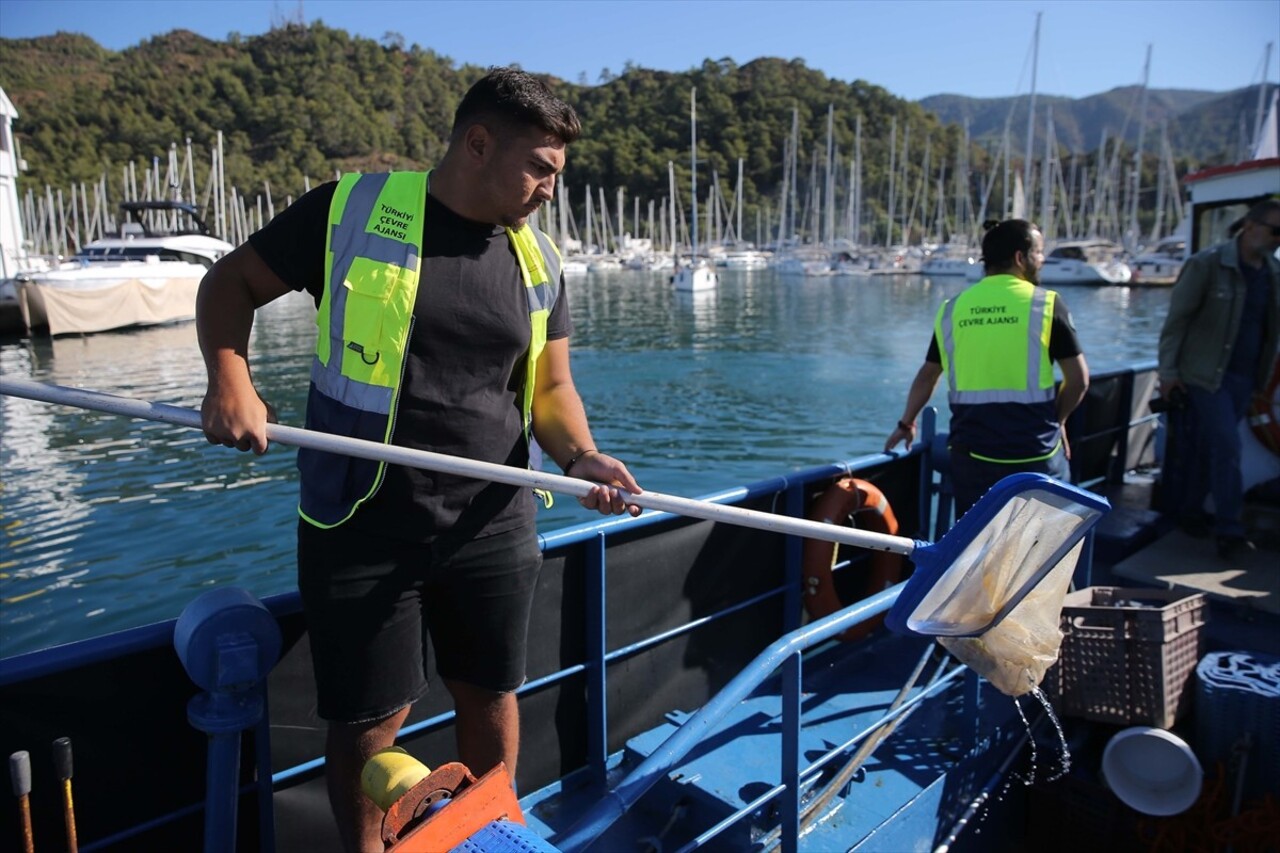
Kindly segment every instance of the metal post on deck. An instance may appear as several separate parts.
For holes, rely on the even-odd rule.
[[[266,728],[259,725],[266,707],[265,680],[280,655],[281,636],[278,624],[265,607],[249,593],[235,586],[211,590],[190,603],[178,618],[174,633],[174,647],[190,678],[205,691],[190,699],[187,718],[193,727],[208,734],[204,842],[204,853],[232,853],[236,850],[241,733],[256,726],[260,737]],[[263,838],[272,839],[270,801],[259,789],[259,803],[268,807],[258,818],[264,826]],[[265,738],[255,743],[259,756],[270,749]],[[259,776],[258,785],[270,785],[270,774]]]
[[[798,651],[787,657],[782,666],[783,709],[782,720],[781,780],[786,789],[781,795],[780,811],[781,829],[781,844],[783,853],[794,853],[798,848],[800,824],[800,758],[799,745],[801,726],[801,709],[803,666],[802,652]]]
[[[587,752],[587,765],[594,784],[602,793],[607,788],[608,732],[607,694],[606,579],[606,536],[601,532],[585,547],[586,651],[586,684],[588,701]]]
[[[800,628],[802,607],[802,577],[803,541],[799,536],[789,535],[784,540],[784,566],[783,629],[785,633]],[[805,505],[803,484],[797,483],[787,487],[785,494],[785,511],[788,516],[798,518],[805,518],[807,509]]]

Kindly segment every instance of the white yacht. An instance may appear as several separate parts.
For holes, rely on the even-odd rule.
[[[1123,259],[1124,249],[1114,242],[1098,239],[1083,240],[1059,242],[1047,256],[1040,272],[1041,283],[1047,286],[1075,284],[1098,285],[1124,285],[1130,282],[1132,275],[1131,269]]]
[[[824,252],[817,254],[810,252],[803,253],[793,252],[783,255],[775,255],[772,261],[772,266],[777,273],[782,276],[812,277],[817,276],[830,276],[836,274],[830,253]]]
[[[920,274],[930,277],[963,277],[967,279],[976,270],[981,271],[981,265],[975,257],[970,255],[951,255],[934,253],[921,264]]]
[[[756,270],[768,268],[772,253],[753,249],[741,249],[725,252],[722,261],[718,261],[718,265],[728,269],[745,270]]]
[[[1186,255],[1187,240],[1185,236],[1169,236],[1158,242],[1153,249],[1135,256],[1129,263],[1132,270],[1132,283],[1147,285],[1167,285],[1175,282],[1182,268]]]
[[[46,328],[51,335],[99,332],[126,327],[194,319],[196,294],[201,279],[214,262],[233,248],[231,244],[211,236],[191,203],[167,201],[136,201],[122,203],[121,211],[129,217],[117,235],[88,243],[71,259],[42,270],[20,272],[12,279],[19,307],[27,331]]]

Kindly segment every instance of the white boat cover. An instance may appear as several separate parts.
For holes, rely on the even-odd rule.
[[[85,289],[50,286],[37,281],[23,282],[20,287],[19,301],[24,320],[29,328],[47,325],[51,335],[98,332],[135,325],[150,325],[194,318],[196,297],[200,279],[194,276],[144,280],[135,277],[107,287]]]

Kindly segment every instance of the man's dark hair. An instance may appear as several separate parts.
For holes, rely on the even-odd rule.
[[[1280,199],[1270,198],[1257,203],[1252,206],[1245,215],[1244,219],[1257,223],[1266,224],[1268,215],[1274,213],[1280,213]]]
[[[455,113],[452,134],[456,136],[471,123],[493,123],[504,129],[520,126],[535,127],[558,138],[566,144],[574,142],[581,134],[581,124],[573,108],[553,94],[544,82],[519,69],[508,67],[491,67],[486,75],[474,84],[464,96]]]
[[[988,221],[983,223],[986,230],[981,244],[984,269],[989,273],[1010,268],[1017,252],[1030,253],[1034,245],[1033,232],[1039,229],[1034,223],[1020,219],[1013,219],[996,222]]]

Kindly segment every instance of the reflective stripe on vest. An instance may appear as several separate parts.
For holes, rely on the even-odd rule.
[[[330,206],[325,287],[317,319],[319,331],[312,367],[306,420],[308,428],[391,444],[418,288],[429,173],[399,173],[343,176]],[[380,487],[387,464],[303,449],[298,454],[302,493],[299,515],[317,527],[333,527],[345,521]],[[558,294],[561,267],[559,252],[548,237],[527,225],[506,231],[518,263],[528,299],[531,333],[522,405],[523,425],[532,464],[537,450],[532,440],[531,417],[537,362],[545,346],[547,321]]]
[[[423,173],[392,174],[348,175],[341,179],[330,213],[327,277],[318,320],[322,333],[327,323],[328,333],[318,336],[316,358],[312,361],[311,381],[322,395],[361,411],[390,415],[393,394],[398,387],[419,275],[422,237],[421,213],[405,213],[403,218],[387,215],[383,209],[421,211],[425,202],[426,177]],[[395,329],[382,327],[387,319],[404,320]],[[394,228],[382,219],[405,224],[408,228]],[[386,317],[390,309],[399,316]],[[383,229],[383,233],[371,232],[370,228]]]
[[[526,361],[526,378],[522,399],[522,411],[525,436],[531,447],[531,468],[541,468],[541,460],[532,458],[537,449],[531,433],[533,396],[535,388],[537,360],[546,344],[547,319],[558,295],[561,267],[561,258],[557,247],[544,233],[525,224],[518,231],[507,227],[506,232],[514,248],[526,289],[531,326],[530,356]]]
[[[998,403],[1038,404],[1053,401],[1055,394],[1053,372],[1048,349],[1056,293],[1032,285],[1013,276],[991,276],[941,306],[935,324],[943,368],[948,376],[950,404],[967,405]],[[958,347],[965,352],[958,363],[956,356]]]

